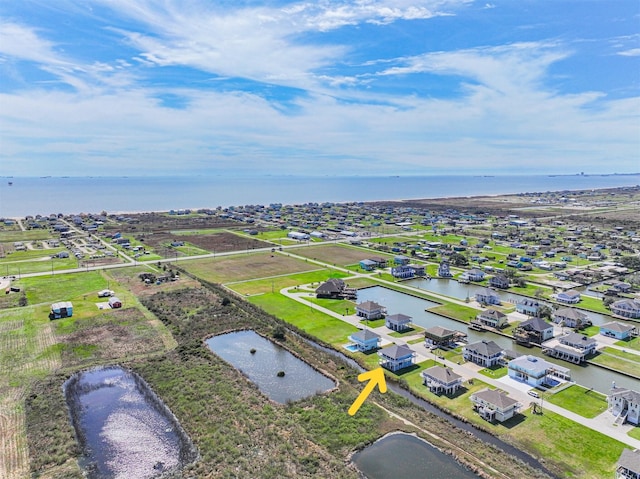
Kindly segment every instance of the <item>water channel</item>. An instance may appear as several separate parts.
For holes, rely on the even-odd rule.
[[[73,425],[84,456],[80,463],[87,476],[92,479],[114,478],[129,479],[147,479],[178,471],[184,465],[195,460],[198,454],[173,415],[142,379],[134,373],[119,367],[104,367],[77,373],[65,382],[64,389]]]
[[[457,330],[467,333],[470,344],[482,340],[492,340],[505,349],[515,351],[522,354],[542,356],[540,348],[528,348],[518,345],[510,339],[490,332],[478,332],[472,330],[462,323],[424,310],[434,307],[437,303],[379,286],[358,290],[358,302],[372,300],[386,307],[388,314],[402,313],[411,316],[413,323],[424,328],[440,326],[453,330]],[[545,360],[571,369],[572,380],[583,386],[594,389],[604,394],[608,394],[614,380],[617,387],[621,387],[640,390],[640,381],[621,374],[591,365],[580,366],[546,356]],[[468,287],[472,290],[480,287],[476,285],[467,285],[448,280],[418,280],[423,282],[422,290],[438,292],[435,288],[426,289],[430,283],[443,285],[441,288],[448,288],[448,296],[459,297],[452,295],[451,291],[463,292],[463,299],[467,293],[464,288]],[[440,282],[451,282],[450,286]],[[406,282],[414,287],[416,283]]]
[[[282,404],[300,399],[333,389],[337,385],[334,381],[316,370],[308,364],[295,356],[285,349],[258,334],[254,331],[248,330],[218,335],[207,339],[206,343],[210,350],[247,376],[266,395],[271,399]],[[277,376],[280,371],[284,372],[284,376]]]
[[[413,435],[404,433],[397,433],[388,435],[380,439],[370,446],[355,454],[352,459],[357,468],[369,479],[477,479],[479,476],[464,467],[450,457],[427,442]]]

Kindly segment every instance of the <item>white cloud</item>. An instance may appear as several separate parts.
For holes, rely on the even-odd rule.
[[[634,57],[636,56],[640,56],[640,48],[634,48],[630,49],[618,52],[617,54],[623,56],[630,56]]]

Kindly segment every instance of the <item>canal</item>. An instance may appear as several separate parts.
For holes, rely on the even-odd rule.
[[[437,303],[379,286],[358,290],[358,302],[372,300],[386,307],[388,314],[396,314],[401,313],[411,316],[413,323],[424,328],[439,326],[454,330],[458,330],[468,334],[469,343],[485,340],[492,340],[504,349],[512,350],[522,354],[528,354],[542,356],[541,349],[536,347],[528,348],[518,345],[509,338],[490,332],[479,332],[469,329],[465,324],[424,310],[434,307]],[[571,369],[571,378],[579,384],[588,388],[592,388],[604,394],[608,394],[614,380],[617,387],[624,387],[640,391],[640,381],[621,374],[591,365],[583,366],[576,365],[550,357],[544,356],[546,360]],[[480,288],[475,285],[461,285],[454,281],[450,281],[462,287]],[[423,280],[426,284],[439,280]],[[436,292],[434,288],[428,291]],[[427,290],[426,286],[421,288]]]

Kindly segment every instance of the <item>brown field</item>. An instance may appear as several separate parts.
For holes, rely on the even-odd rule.
[[[253,253],[241,256],[212,258],[208,260],[199,260],[195,262],[186,261],[179,263],[181,267],[199,277],[208,281],[216,283],[229,282],[263,278],[273,276],[310,271],[318,269],[317,265],[293,258],[281,253]]]
[[[193,216],[184,216],[170,215],[154,212],[148,213],[130,214],[124,215],[129,218],[133,218],[136,222],[113,224],[107,223],[104,230],[111,231],[120,231],[124,233],[129,234],[156,232],[168,232],[172,230],[189,229],[224,228],[243,227],[243,223],[214,216],[201,215]]]
[[[207,251],[219,253],[233,251],[248,250],[275,246],[274,244],[255,239],[241,236],[228,232],[223,232],[212,234],[181,234],[178,232],[160,232],[149,235],[143,235],[144,243],[152,248],[161,254],[166,253],[166,244],[176,240],[184,241]]]
[[[364,259],[374,256],[384,256],[376,252],[365,251],[347,246],[333,245],[318,246],[299,248],[295,250],[295,254],[324,262],[330,264],[341,266],[345,266],[355,264]]]

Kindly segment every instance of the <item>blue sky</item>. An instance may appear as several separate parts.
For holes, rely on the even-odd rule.
[[[465,0],[316,0],[312,1],[70,0],[0,0],[0,174],[7,176],[82,175],[363,175],[610,173],[640,172],[640,4],[635,0],[533,0],[477,1]]]

